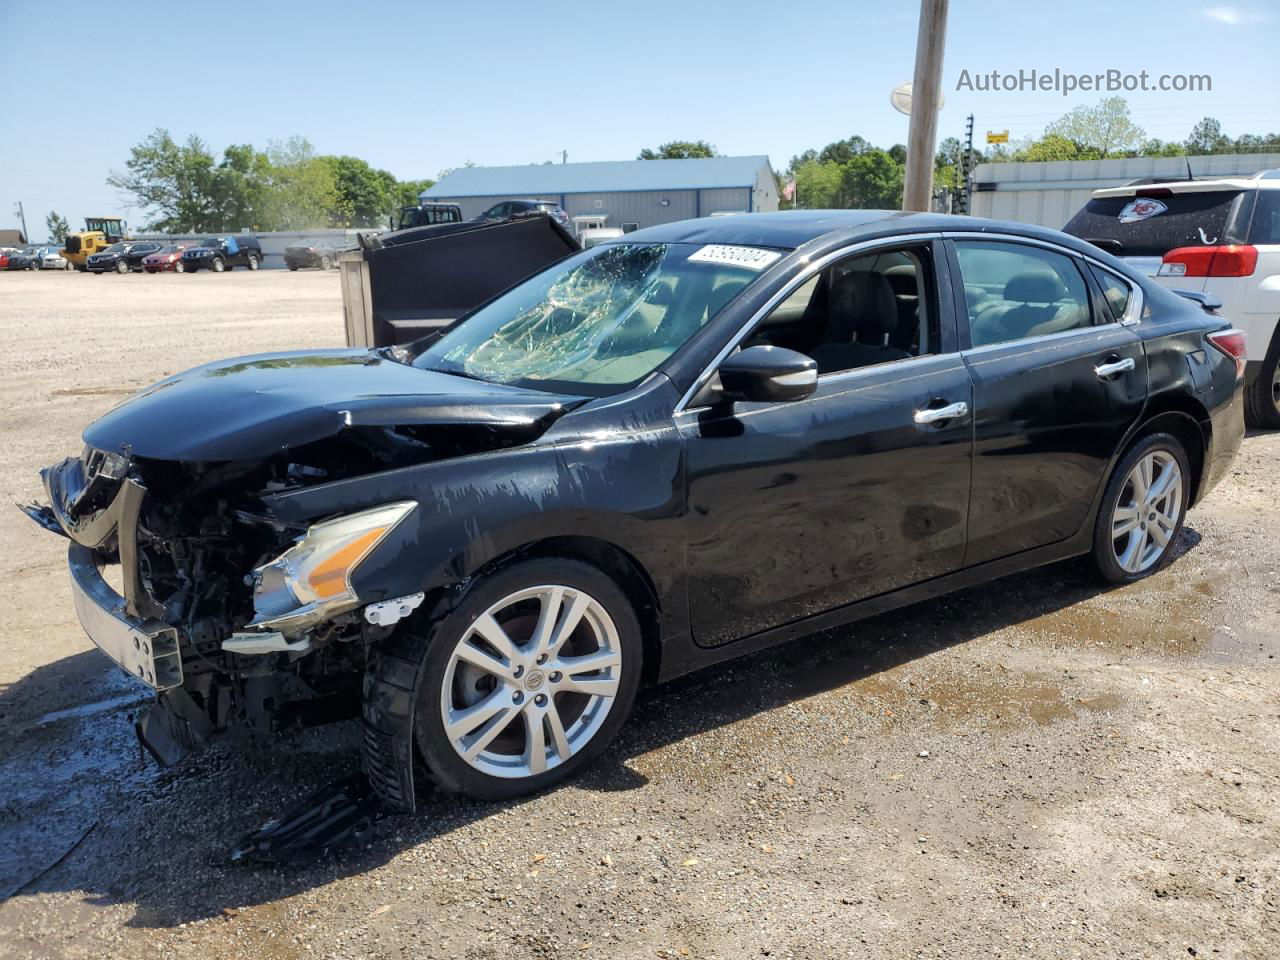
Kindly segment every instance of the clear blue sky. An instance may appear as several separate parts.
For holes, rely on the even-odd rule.
[[[77,225],[85,215],[122,214],[141,220],[104,181],[110,169],[123,167],[130,146],[159,126],[181,138],[196,132],[218,152],[230,142],[265,143],[299,133],[321,152],[357,155],[405,180],[428,177],[469,160],[485,165],[543,162],[568,151],[570,162],[632,158],[640,148],[672,139],[708,139],[724,154],[767,153],[779,168],[795,153],[856,133],[883,147],[906,140],[907,120],[888,105],[890,88],[911,78],[918,9],[913,0],[798,4],[689,0],[430,3],[384,2],[132,3],[109,8],[97,3],[0,1],[0,59],[7,87],[0,116],[0,226],[14,225],[13,204],[22,199],[33,236],[43,237],[45,213],[54,208]],[[1151,136],[1181,140],[1204,114],[1216,116],[1229,134],[1280,132],[1280,7],[1270,0],[1217,4],[1182,0],[1034,3],[1017,0],[951,0],[939,137],[962,134],[966,113],[975,113],[977,130],[1009,128],[1013,139],[1034,134],[1074,105],[1096,102],[1103,94],[957,92],[960,70],[1016,72],[1020,67],[1088,73],[1108,69],[1213,75],[1212,92],[1127,94],[1135,117]]]

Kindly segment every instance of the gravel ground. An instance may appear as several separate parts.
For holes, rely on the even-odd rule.
[[[226,864],[228,847],[278,810],[358,763],[352,725],[321,728],[265,744],[221,743],[187,768],[161,773],[141,758],[130,727],[142,693],[90,647],[73,617],[60,544],[13,510],[1,514],[0,603],[0,897],[0,957],[507,958],[599,957],[1264,958],[1280,956],[1280,762],[1274,750],[1280,714],[1280,512],[1275,501],[1280,434],[1250,435],[1229,479],[1191,514],[1173,566],[1137,586],[1103,592],[1079,562],[1056,565],[797,642],[644,694],[615,748],[586,776],[546,794],[501,806],[427,796],[419,816],[388,819],[364,846],[310,867],[268,869]],[[99,277],[59,274],[0,276],[0,385],[3,500],[38,498],[37,468],[78,450],[80,428],[131,390],[167,373],[229,353],[342,343],[341,308],[335,274],[240,271],[229,275]]]

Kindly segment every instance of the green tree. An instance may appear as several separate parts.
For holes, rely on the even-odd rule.
[[[50,211],[46,218],[47,239],[53,243],[62,244],[70,230],[69,222],[54,211]]]
[[[394,205],[397,210],[402,207],[417,204],[421,193],[434,185],[435,181],[430,179],[408,181],[398,181],[393,188]]]
[[[884,150],[872,149],[852,157],[843,167],[842,186],[845,202],[842,206],[858,209],[901,209],[904,175],[904,167],[898,163]]]
[[[834,163],[821,163],[815,160],[810,160],[801,164],[795,171],[796,187],[796,206],[811,209],[824,209],[839,207],[843,172],[841,167]]]
[[[1030,162],[1065,161],[1098,159],[1102,156],[1097,149],[1084,146],[1076,141],[1056,133],[1048,133],[1039,140],[1031,143],[1022,151],[1019,159]]]
[[[107,178],[107,184],[132,196],[134,205],[153,211],[152,228],[172,232],[203,232],[218,229],[221,225],[215,209],[214,195],[215,165],[213,156],[200,138],[192,134],[181,146],[174,141],[168,130],[158,128],[140,143],[133,147],[124,172],[113,171]]]
[[[395,179],[388,171],[373,168],[361,158],[345,156],[321,156],[319,160],[330,168],[336,194],[334,207],[329,216],[330,225],[349,227],[367,227],[383,223],[396,204]]]
[[[846,139],[829,144],[820,151],[817,157],[819,162],[832,162],[843,165],[847,163],[856,156],[863,154],[873,149],[870,143],[860,136],[855,135]]]
[[[1083,151],[1094,150],[1099,158],[1137,152],[1145,138],[1145,133],[1131,118],[1126,99],[1117,96],[1104,99],[1094,106],[1079,106],[1045,128],[1045,137],[1055,135],[1075,143]]]
[[[268,156],[247,144],[227,146],[224,151],[222,160],[214,171],[211,200],[218,224],[217,229],[229,230],[250,229],[271,229],[274,225],[271,221],[272,166]]]
[[[1196,124],[1184,144],[1186,151],[1189,155],[1201,155],[1222,152],[1231,147],[1232,143],[1231,139],[1223,134],[1219,121],[1210,117],[1205,117]]]
[[[641,160],[666,159],[707,158],[717,156],[716,148],[704,139],[695,141],[673,141],[662,144],[655,150],[647,148],[642,149],[637,158]]]
[[[332,164],[323,160],[316,155],[312,146],[305,138],[294,136],[283,142],[270,142],[267,153],[271,168],[271,188],[269,196],[269,229],[293,230],[328,225],[338,205],[338,196]]]

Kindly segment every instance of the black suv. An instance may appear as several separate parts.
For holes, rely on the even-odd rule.
[[[244,266],[251,270],[256,270],[260,267],[263,255],[258,239],[254,237],[240,236],[222,236],[201,241],[199,245],[185,250],[182,256],[184,272],[195,272],[202,268],[220,272],[238,266]]]
[[[101,273],[112,271],[123,274],[133,271],[142,271],[142,258],[160,250],[162,245],[157,242],[118,242],[101,251],[88,257],[86,263],[86,271],[93,273]]]
[[[546,214],[550,216],[566,230],[572,231],[572,224],[567,214],[558,203],[545,200],[520,199],[504,201],[495,204],[477,217],[478,221],[497,221],[540,214]]]

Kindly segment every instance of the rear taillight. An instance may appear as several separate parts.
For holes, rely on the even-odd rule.
[[[1235,362],[1237,379],[1242,380],[1245,374],[1247,351],[1247,338],[1243,330],[1233,329],[1208,334],[1206,338],[1211,345],[1220,352]]]
[[[1256,267],[1258,256],[1256,247],[1249,245],[1217,245],[1219,246],[1181,247],[1170,250],[1163,257],[1157,276],[1168,277],[1242,277],[1252,275]]]

